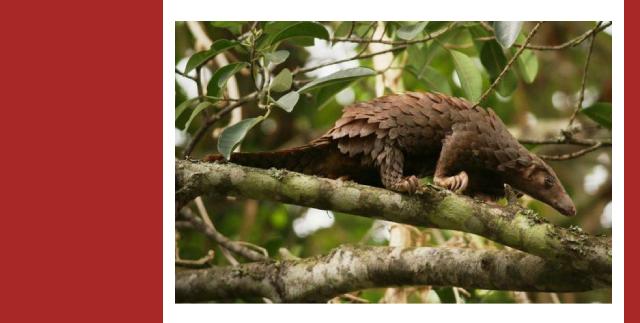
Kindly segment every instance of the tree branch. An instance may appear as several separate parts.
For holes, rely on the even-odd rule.
[[[240,166],[229,163],[195,163],[178,159],[176,163],[176,204],[182,205],[199,195],[207,193],[227,194],[262,200],[269,200],[334,211],[414,225],[456,230],[477,234],[511,247],[539,256],[554,262],[565,263],[578,270],[590,272],[601,281],[611,283],[611,238],[591,236],[576,229],[566,229],[552,225],[530,210],[513,205],[502,207],[489,205],[472,199],[430,186],[426,187],[423,194],[410,196],[375,187],[305,175],[284,170],[265,170]]]
[[[271,263],[252,263],[229,267],[216,267],[200,270],[176,271],[176,302],[199,302],[239,298],[250,299],[265,297],[276,302],[325,302],[332,298],[348,292],[369,288],[414,285],[459,286],[466,288],[475,288],[501,290],[574,292],[609,287],[609,286],[590,275],[575,272],[561,265],[547,261],[539,257],[516,251],[477,250],[473,249],[418,247],[414,248],[341,246],[325,256],[296,260],[288,260]]]

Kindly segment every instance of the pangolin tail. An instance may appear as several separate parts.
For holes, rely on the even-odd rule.
[[[311,144],[283,150],[268,152],[244,152],[234,153],[231,155],[230,162],[241,165],[265,169],[272,168],[286,169],[307,174],[327,176],[326,167],[327,158],[333,151],[332,146],[328,143]],[[204,161],[212,162],[225,159],[219,154],[206,156]]]
[[[381,184],[378,171],[370,164],[362,163],[360,158],[352,158],[340,152],[336,143],[324,136],[306,145],[272,152],[240,153],[232,153],[230,162],[246,166],[267,169],[272,168],[285,169],[310,175],[335,179],[340,178],[346,179],[369,185],[380,186]],[[211,162],[223,160],[223,156],[217,154],[208,156],[203,160]]]

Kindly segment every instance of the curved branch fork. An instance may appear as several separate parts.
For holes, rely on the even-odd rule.
[[[275,302],[324,302],[341,294],[366,288],[411,285],[460,286],[466,288],[530,291],[563,292],[584,291],[607,286],[587,274],[577,274],[563,266],[549,262],[539,257],[516,251],[477,250],[465,248],[440,248],[420,247],[414,248],[341,246],[325,256],[296,260],[250,263],[232,267],[213,267],[208,269],[180,271],[176,273],[176,302],[197,302],[238,298],[251,299],[268,298]]]
[[[240,166],[229,163],[197,163],[178,159],[176,163],[176,205],[183,205],[197,196],[209,193],[231,195],[261,200],[268,200],[348,213],[361,216],[420,226],[462,231],[479,235],[516,249],[538,256],[546,260],[571,267],[577,272],[589,273],[604,285],[611,285],[611,238],[591,236],[580,231],[554,226],[538,216],[535,212],[514,205],[503,207],[489,205],[476,200],[432,187],[427,187],[423,194],[410,196],[379,188],[348,182],[316,177],[288,171],[274,169],[266,170]]]

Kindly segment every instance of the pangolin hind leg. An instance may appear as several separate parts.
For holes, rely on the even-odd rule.
[[[386,144],[383,150],[376,158],[376,162],[380,175],[382,183],[385,188],[399,192],[414,193],[420,189],[421,185],[419,180],[415,175],[405,177],[403,174],[404,162],[404,156],[403,152],[392,144]]]
[[[455,169],[459,162],[459,157],[463,152],[463,148],[460,144],[460,134],[454,133],[444,139],[440,155],[436,167],[434,175],[434,184],[448,189],[455,192],[460,193],[464,192],[469,184],[469,175],[463,170],[454,175],[451,175],[452,170]]]

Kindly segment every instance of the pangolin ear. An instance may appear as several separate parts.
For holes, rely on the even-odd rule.
[[[536,165],[532,163],[524,170],[523,175],[526,178],[530,178],[530,177],[533,173],[536,167]]]

